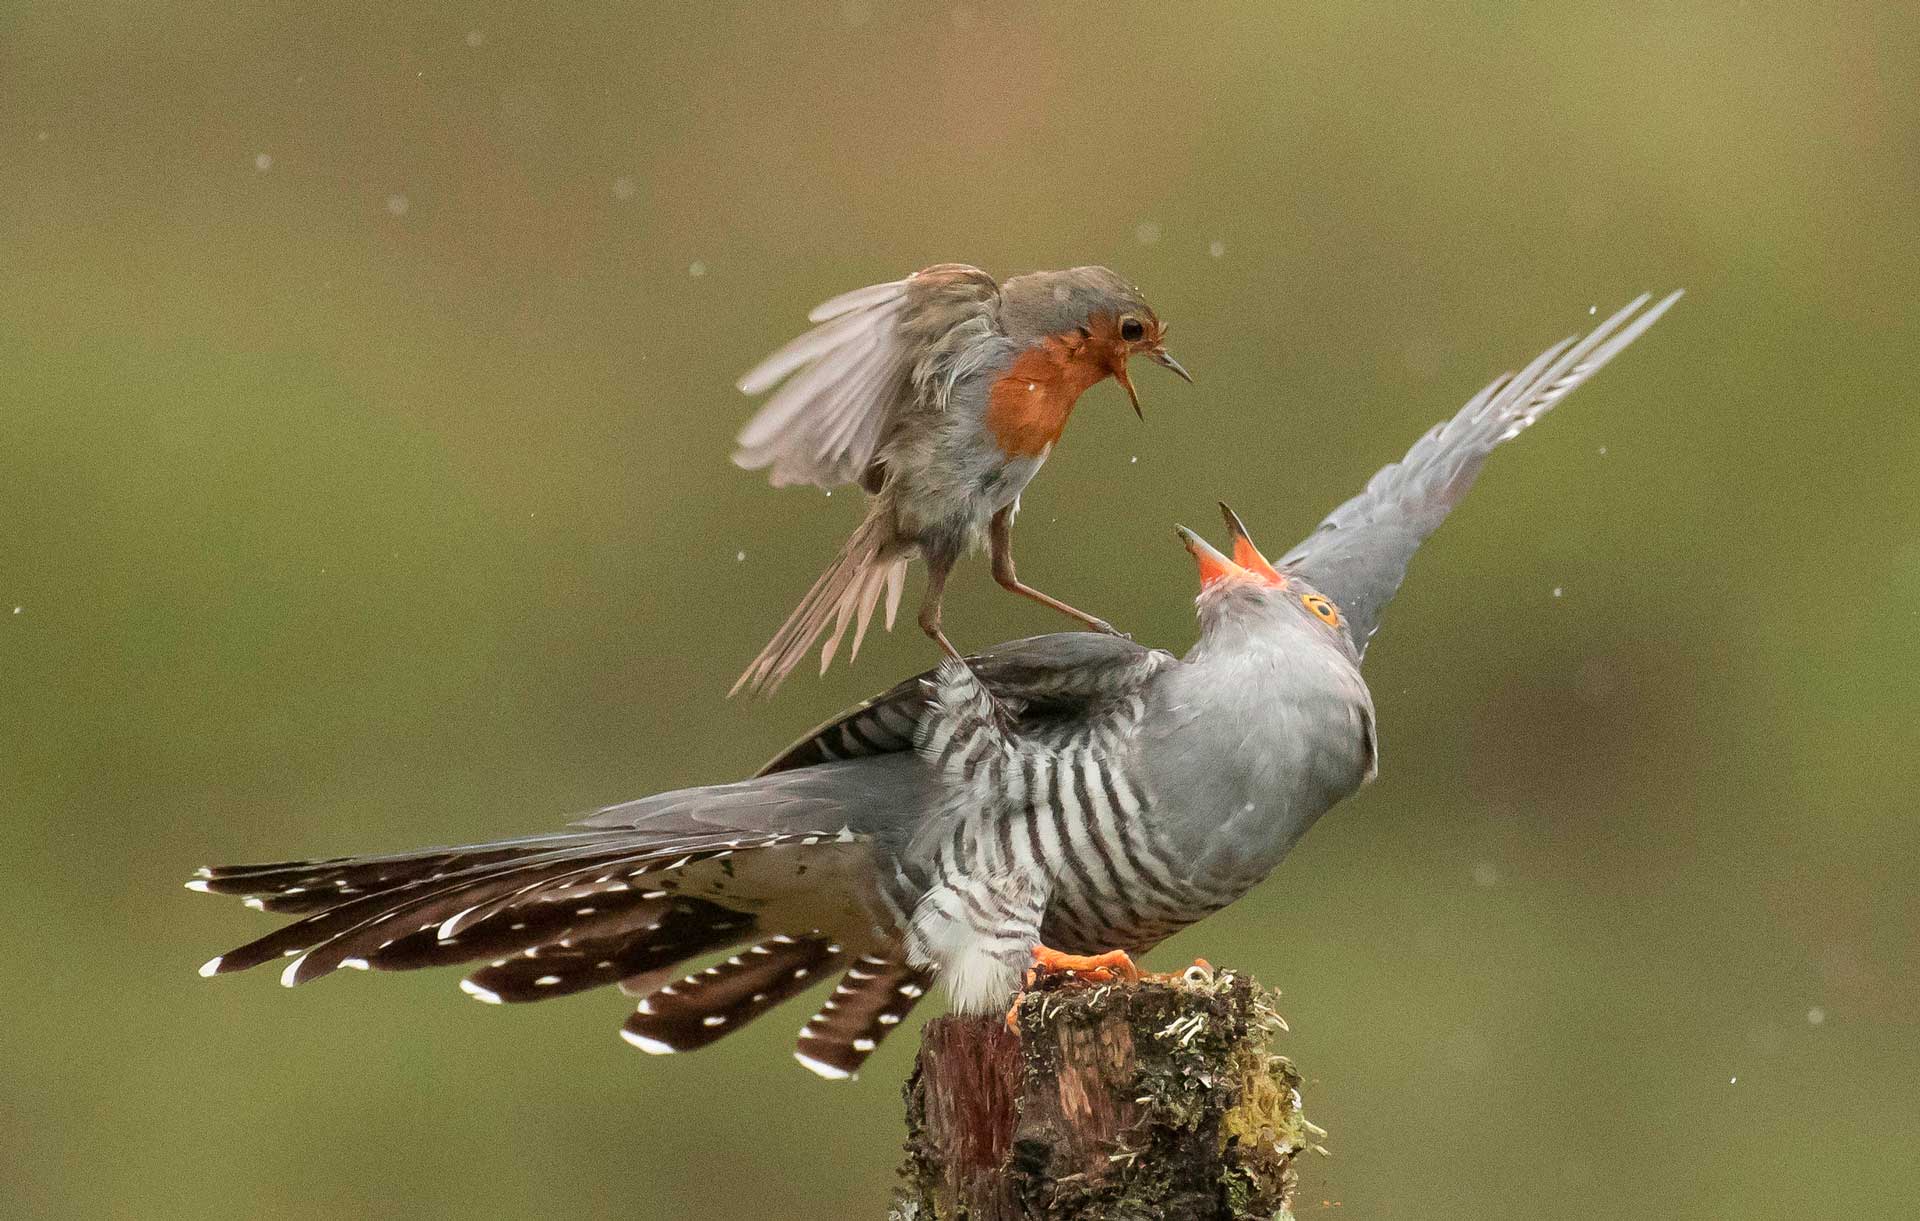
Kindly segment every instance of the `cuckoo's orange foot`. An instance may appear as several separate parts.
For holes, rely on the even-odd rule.
[[[1103,983],[1117,979],[1134,982],[1141,978],[1141,973],[1127,952],[1119,950],[1088,956],[1068,954],[1043,945],[1036,945],[1031,949],[1034,975],[1067,973],[1084,982]]]
[[[1021,990],[1017,992],[1005,1016],[1006,1027],[1018,1034],[1018,1017],[1024,996],[1042,974],[1067,974],[1082,982],[1105,983],[1118,979],[1130,982],[1138,981],[1143,976],[1128,954],[1120,950],[1089,956],[1068,954],[1043,945],[1034,945],[1031,950],[1033,965],[1025,974]]]

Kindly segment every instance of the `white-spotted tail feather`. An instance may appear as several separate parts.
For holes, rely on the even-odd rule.
[[[927,972],[883,957],[861,956],[847,970],[833,992],[799,1033],[794,1054],[799,1062],[822,1077],[834,1080],[850,1079],[873,1051],[904,1019],[928,989],[932,976]]]

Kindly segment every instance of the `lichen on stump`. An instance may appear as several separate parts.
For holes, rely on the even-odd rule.
[[[1243,977],[1195,969],[1179,980],[1091,986],[1057,976],[1041,980],[1019,1008],[1017,1037],[999,1018],[943,1018],[929,1024],[907,1089],[908,1153],[892,1216],[902,1221],[1081,1221],[1160,1218],[1199,1221],[1285,1216],[1297,1178],[1293,1161],[1322,1135],[1300,1112],[1298,1075],[1289,1061],[1268,1051],[1272,1035],[1285,1029],[1271,993]]]

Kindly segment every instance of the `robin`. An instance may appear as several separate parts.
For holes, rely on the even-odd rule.
[[[897,281],[854,290],[818,306],[808,317],[818,325],[766,359],[737,383],[750,396],[780,388],[740,432],[734,462],[745,469],[769,468],[774,486],[802,483],[829,489],[855,482],[871,496],[864,520],[733,688],[771,694],[832,622],[833,632],[820,652],[824,673],[851,623],[855,656],[884,590],[886,627],[892,628],[908,564],[917,554],[929,567],[918,623],[951,659],[961,656],[942,630],[942,596],[957,559],[985,541],[997,583],[1100,632],[1113,634],[1111,624],[1019,581],[1012,552],[1012,525],[1022,492],[1053,451],[1081,394],[1108,377],[1116,378],[1140,413],[1127,361],[1141,355],[1192,381],[1163,345],[1166,328],[1136,288],[1109,269],[1093,266],[1020,275],[1000,284],[975,266],[942,263]]]
[[[1418,547],[1468,491],[1489,455],[1551,408],[1660,318],[1677,294],[1643,311],[1643,296],[1581,340],[1553,346],[1519,374],[1497,380],[1380,473],[1276,564],[1267,560],[1230,510],[1231,555],[1180,531],[1200,570],[1199,641],[1181,659],[1122,638],[1073,631],[1029,638],[901,683],[806,736],[750,779],[659,794],[604,809],[569,831],[456,848],[204,870],[187,885],[298,919],[202,966],[209,976],[289,958],[281,980],[294,986],[344,966],[403,969],[467,962],[466,992],[485,1003],[529,1002],[615,984],[641,998],[621,1034],[651,1054],[705,1047],[836,973],[841,981],[800,1032],[796,1056],[823,1077],[849,1077],[938,978],[963,1013],[1000,1011],[1033,967],[1099,979],[1135,974],[1131,957],[1234,901],[1268,874],[1321,815],[1375,775],[1375,709],[1360,669],[1368,641]],[[733,956],[687,976],[684,961],[731,950]]]

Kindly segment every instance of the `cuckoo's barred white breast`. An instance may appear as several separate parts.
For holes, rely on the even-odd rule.
[[[345,967],[388,970],[468,963],[465,991],[482,1001],[510,1005],[614,984],[639,999],[621,1034],[640,1049],[660,1054],[707,1045],[820,984],[834,985],[801,1032],[795,1055],[822,1076],[849,1077],[939,978],[963,1011],[1005,1006],[1036,942],[1072,952],[1141,951],[1231,902],[1264,877],[1322,813],[1368,780],[1377,761],[1372,700],[1359,672],[1365,648],[1414,551],[1467,491],[1490,452],[1539,417],[1653,323],[1678,296],[1643,311],[1643,296],[1582,339],[1555,345],[1520,373],[1497,379],[1339,508],[1276,565],[1264,559],[1230,512],[1231,558],[1183,531],[1202,572],[1198,643],[1180,659],[1121,638],[1080,632],[1033,637],[908,680],[815,730],[749,780],[663,793],[602,810],[568,831],[508,841],[365,857],[204,869],[189,885],[297,919],[204,965],[209,976],[283,959],[289,987]]]

